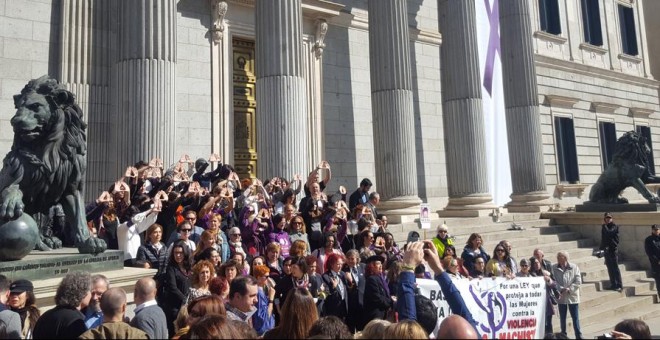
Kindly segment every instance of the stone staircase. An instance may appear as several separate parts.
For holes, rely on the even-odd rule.
[[[435,236],[437,225],[446,223],[449,229],[449,234],[456,238],[454,244],[460,255],[470,234],[474,232],[481,234],[486,251],[491,255],[496,244],[502,240],[509,240],[513,246],[512,256],[518,260],[524,257],[531,257],[535,248],[539,248],[543,250],[547,259],[556,262],[556,253],[561,250],[569,252],[570,262],[577,264],[582,273],[581,302],[579,307],[581,330],[585,338],[592,338],[612,330],[615,324],[624,319],[635,318],[646,320],[658,315],[660,311],[654,280],[634,261],[619,261],[624,287],[622,292],[605,290],[609,285],[608,272],[603,260],[592,256],[592,251],[598,246],[592,239],[582,237],[580,233],[571,231],[567,226],[557,225],[549,225],[549,220],[539,219],[539,214],[511,214],[502,216],[497,223],[491,217],[441,219],[432,221],[432,229],[420,230],[417,223],[406,223],[387,227],[393,234],[397,243],[401,246],[405,243],[411,231],[417,231],[423,239],[429,239]],[[567,322],[567,332],[570,338],[574,336],[569,314]],[[558,314],[553,319],[554,332],[560,331]],[[508,230],[513,222],[524,227],[524,230]]]

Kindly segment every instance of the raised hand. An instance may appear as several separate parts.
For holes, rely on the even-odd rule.
[[[424,256],[424,243],[420,241],[414,242],[409,244],[403,256],[403,261],[404,265],[412,267],[416,267],[423,262]]]

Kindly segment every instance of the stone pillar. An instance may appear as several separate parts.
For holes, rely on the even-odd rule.
[[[510,162],[513,192],[511,196],[512,201],[506,205],[509,212],[537,212],[547,210],[549,196],[546,188],[540,124],[540,119],[536,72],[534,61],[529,2],[516,0],[499,0],[501,54],[506,114],[506,120]]]
[[[488,214],[495,208],[489,190],[482,97],[477,36],[476,27],[475,0],[447,0],[438,2],[439,24],[443,38],[441,49],[443,110],[449,197],[448,204],[444,211],[439,211],[440,216],[474,217]]]
[[[176,0],[131,0],[118,2],[118,48],[116,101],[117,123],[114,131],[117,135],[116,150],[118,154],[117,163],[119,175],[123,175],[125,167],[141,160],[148,161],[155,157],[161,158],[167,168],[178,160],[175,154],[176,133],[175,116],[176,108],[175,104],[176,24]]]
[[[418,214],[418,206],[421,202],[418,196],[413,102],[407,5],[405,0],[368,0],[369,22],[369,35],[371,90],[376,170],[376,182],[382,201],[378,209],[390,216],[399,215]]]
[[[306,176],[312,168],[307,160],[311,141],[308,140],[308,116],[306,110],[306,84],[303,71],[302,48],[302,13],[301,0],[269,0],[255,2],[256,28],[256,95],[257,151],[259,159],[257,167],[258,177],[263,179],[278,176],[289,178],[296,173]]]
[[[60,5],[60,49],[59,80],[70,91],[76,95],[77,101],[83,112],[85,121],[88,125],[87,134],[87,172],[85,184],[85,201],[94,200],[102,190],[115,180],[117,175],[111,166],[116,163],[109,154],[110,143],[106,142],[112,137],[109,118],[113,102],[109,94],[110,84],[110,70],[114,61],[111,56],[115,55],[114,48],[115,44],[111,16],[116,10],[116,2],[111,0],[61,0]]]

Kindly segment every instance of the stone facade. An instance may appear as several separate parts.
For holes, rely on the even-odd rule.
[[[599,1],[603,45],[597,48],[584,43],[580,0],[558,0],[561,34],[550,34],[541,30],[538,1],[530,1],[529,10],[540,118],[543,176],[550,203],[569,206],[587,198],[589,188],[560,184],[553,117],[573,118],[580,184],[594,183],[603,168],[598,127],[600,121],[615,122],[617,135],[641,125],[650,126],[657,171],[660,163],[660,122],[655,118],[659,110],[657,73],[660,69],[660,44],[652,40],[660,28],[653,18],[660,14],[660,6],[653,1],[609,0]],[[47,73],[67,83],[85,104],[89,122],[90,164],[87,198],[91,198],[123,174],[124,164],[118,164],[117,138],[122,138],[123,124],[117,111],[118,81],[117,76],[119,29],[115,25],[119,2],[107,0],[0,0],[0,155],[10,150],[12,134],[9,120],[13,114],[13,96],[31,79]],[[378,167],[383,162],[375,153],[377,139],[374,133],[370,60],[375,56],[369,49],[369,15],[367,0],[302,0],[302,60],[309,128],[299,138],[308,142],[309,155],[301,155],[310,168],[324,158],[331,164],[333,172],[329,193],[342,184],[352,191],[363,177],[372,178],[378,191]],[[254,0],[203,1],[173,1],[176,15],[174,88],[175,126],[165,129],[174,143],[174,162],[185,153],[196,159],[215,152],[232,164],[235,140],[232,65],[233,39],[256,39]],[[441,36],[437,0],[407,0],[406,4],[408,28],[416,173],[402,175],[416,177],[418,196],[435,210],[446,208],[451,190],[448,178],[441,81]],[[633,9],[639,55],[629,56],[621,53],[621,37],[618,10],[619,4]],[[86,13],[71,8],[90,9],[88,19],[83,15],[66,17],[66,8],[72,13]],[[641,199],[633,189],[625,193],[633,199]],[[151,4],[156,0],[132,0]],[[99,8],[107,8],[103,15],[97,13]],[[137,93],[124,99],[135,100]]]

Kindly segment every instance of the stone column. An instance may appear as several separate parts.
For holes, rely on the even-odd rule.
[[[306,112],[306,84],[303,71],[302,48],[302,13],[301,0],[269,0],[255,2],[256,28],[256,92],[257,106],[256,110],[258,163],[257,168],[258,177],[263,179],[279,176],[289,178],[296,173],[306,176],[312,169],[308,161],[309,146],[312,142],[308,140],[308,116]]]
[[[539,105],[536,73],[534,61],[529,2],[516,0],[499,0],[501,54],[506,114],[506,120],[510,162],[513,192],[511,196],[512,201],[506,205],[509,212],[536,212],[547,210],[549,196],[546,189],[540,123]]]
[[[176,0],[131,0],[118,2],[118,51],[116,101],[117,123],[114,131],[117,135],[116,150],[118,154],[117,163],[119,175],[123,175],[125,167],[141,160],[148,161],[155,157],[161,158],[167,168],[178,160],[175,154],[176,133],[175,116],[176,109],[175,100],[176,28]]]
[[[445,210],[438,213],[442,216],[481,216],[491,212],[494,207],[489,189],[485,140],[485,131],[482,104],[482,97],[476,24],[475,0],[447,0],[438,2],[439,24],[443,38],[441,50],[442,74],[441,72],[446,159],[448,177],[449,201]]]
[[[115,53],[114,48],[115,44],[111,16],[116,10],[116,2],[111,0],[61,0],[60,5],[60,51],[59,77],[60,82],[75,95],[84,115],[84,120],[88,123],[87,136],[87,172],[85,184],[85,201],[94,200],[107,184],[116,180],[117,173],[110,167],[116,163],[109,154],[110,143],[106,142],[112,137],[109,118],[113,101],[109,95],[110,83],[110,71]]]
[[[379,209],[390,216],[396,215],[419,214],[417,207],[421,201],[418,196],[413,102],[407,5],[405,0],[368,0],[369,22],[369,35],[371,90],[376,170],[376,182],[382,201]]]

